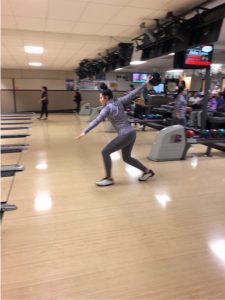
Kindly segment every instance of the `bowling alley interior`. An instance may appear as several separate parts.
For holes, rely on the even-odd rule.
[[[225,0],[142,1],[134,0],[1,0],[1,257],[1,295],[4,300],[198,300],[225,300],[225,62]]]

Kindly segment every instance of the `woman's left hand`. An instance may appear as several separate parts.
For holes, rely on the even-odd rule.
[[[85,136],[85,133],[83,131],[79,136],[75,137],[75,139],[79,139]]]

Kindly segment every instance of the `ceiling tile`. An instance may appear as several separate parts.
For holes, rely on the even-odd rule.
[[[27,29],[37,31],[44,31],[45,25],[45,21],[44,19],[36,18],[27,18],[29,17],[24,18],[20,17],[16,17],[16,22],[18,29],[25,30]]]
[[[17,28],[16,24],[15,19],[14,17],[10,16],[3,15],[1,18],[1,27],[4,28],[11,29],[15,29]]]
[[[58,55],[60,53],[61,49],[49,48],[47,48],[43,55],[44,59],[46,58],[44,57],[54,57]]]
[[[83,3],[72,0],[49,0],[49,4],[48,17],[49,19],[62,20],[71,20],[76,21],[82,13],[86,7],[86,3]]]
[[[2,67],[19,68],[27,68],[28,56],[23,51],[23,46],[27,44],[40,46],[44,46],[45,51],[42,57],[44,68],[48,68],[56,70],[60,68],[64,69],[77,67],[76,66],[82,58],[93,58],[98,57],[98,53],[106,54],[106,49],[110,49],[121,41],[128,41],[144,32],[140,28],[140,23],[144,21],[150,28],[155,26],[154,18],[164,18],[168,11],[172,11],[176,14],[183,12],[192,7],[202,2],[202,0],[184,0],[175,2],[172,0],[159,0],[155,1],[147,0],[39,0],[2,0]],[[221,31],[223,36],[221,41],[225,41],[225,31]],[[221,43],[221,49],[224,49],[224,43]],[[23,61],[26,65],[21,65]],[[224,57],[224,53],[220,55]]]
[[[91,3],[94,4],[102,4],[114,6],[118,6],[131,5],[129,4],[130,0],[92,0]]]
[[[142,20],[147,17],[151,14],[151,10],[141,8],[125,7],[127,8],[122,8],[118,13],[112,20],[110,20],[112,24],[125,25],[129,26],[132,25],[136,24],[137,22]]]
[[[75,53],[75,50],[71,49],[63,49],[59,52],[58,57],[61,57],[61,59],[66,61],[72,57]]]
[[[48,19],[46,22],[45,31],[53,32],[66,33],[70,33],[72,31],[73,25],[73,21],[63,21]]]
[[[141,33],[138,25],[134,26],[130,26],[126,28],[128,29],[124,29],[126,30],[120,32],[118,35],[119,36],[123,36],[130,37],[131,39],[138,35],[142,34]]]
[[[45,18],[47,13],[48,1],[46,0],[10,0],[11,5],[14,16],[21,17],[26,17],[33,18],[31,17],[38,18]]]
[[[1,15],[12,15],[12,9],[11,11],[10,1],[8,0],[1,0]]]
[[[39,39],[30,39],[26,38],[28,39],[22,39],[24,47],[25,45],[32,46],[42,46],[43,48],[44,44],[44,41]]]
[[[52,50],[55,49],[53,50],[57,51],[63,48],[65,43],[65,41],[64,40],[60,41],[61,40],[57,41],[59,40],[44,40],[43,44],[46,49],[48,50]]]
[[[100,30],[102,28],[102,24],[88,23],[82,22],[78,22],[75,26],[72,31],[73,33],[84,34],[96,34],[98,30]]]
[[[37,61],[40,62],[38,61],[42,62],[43,58],[43,55],[31,54],[26,54],[26,58],[30,61]]]
[[[95,23],[95,24],[99,23],[103,24],[106,23],[112,18],[120,11],[121,7],[119,6],[112,6],[96,4],[89,4],[84,12],[80,18],[80,21],[83,22]]]
[[[60,51],[58,50],[56,51],[52,50],[48,50],[43,56],[42,60],[43,64],[47,65],[45,64],[47,63],[51,63],[55,61],[57,61],[58,56]]]
[[[162,9],[167,2],[168,4],[168,0],[153,1],[145,0],[132,0],[129,2],[129,6],[139,8],[155,9]]]
[[[12,46],[23,46],[23,41],[19,35],[15,36],[9,36],[2,34],[2,44],[3,44],[7,45],[11,47]]]
[[[69,40],[65,41],[64,48],[65,49],[69,49],[78,50],[82,48],[84,44],[85,43],[79,42],[75,42]]]
[[[11,55],[15,55],[16,52],[16,56],[26,56],[26,52],[25,54],[24,49],[25,48],[16,46],[12,47],[8,47],[7,45],[7,49],[8,51]]]
[[[118,35],[122,32],[128,29],[129,29],[130,26],[116,25],[110,24],[106,24],[103,26],[101,26],[101,29],[96,33],[100,35],[111,36],[116,36]]]
[[[181,11],[184,12],[193,7],[197,6],[197,5],[202,3],[204,1],[200,0],[188,0],[176,1],[168,0],[166,4],[165,2],[165,8],[169,11],[177,12]],[[171,8],[172,6],[172,10]]]

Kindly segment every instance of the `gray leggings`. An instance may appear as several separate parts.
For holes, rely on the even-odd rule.
[[[125,162],[139,169],[144,172],[148,169],[147,168],[137,160],[132,157],[131,158],[131,153],[136,137],[136,131],[132,131],[124,135],[120,135],[118,136],[109,143],[102,151],[103,159],[106,172],[106,177],[111,177],[111,172],[112,164],[110,156],[110,154],[121,149],[122,151],[122,157],[124,161]]]

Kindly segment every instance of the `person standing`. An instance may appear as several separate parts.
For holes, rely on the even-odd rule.
[[[140,162],[131,156],[132,149],[134,145],[136,137],[136,132],[133,128],[129,123],[127,119],[126,115],[124,111],[124,105],[132,101],[136,96],[147,84],[152,78],[151,74],[146,78],[146,83],[129,92],[127,95],[120,97],[116,99],[111,98],[111,91],[107,90],[103,90],[100,94],[99,102],[104,106],[100,113],[75,139],[79,139],[83,137],[91,130],[95,127],[107,117],[117,132],[118,136],[105,146],[102,152],[103,159],[105,168],[106,175],[107,176],[96,182],[96,186],[108,186],[114,184],[113,177],[112,179],[111,174],[112,164],[110,154],[119,150],[123,151],[122,152],[122,157],[125,162],[139,169],[144,173],[139,177],[139,181],[145,181],[154,176],[154,172],[145,166]]]
[[[78,114],[80,111],[80,106],[82,99],[81,95],[78,88],[75,90],[74,100],[76,103],[76,108],[75,110]]]
[[[186,116],[187,102],[185,97],[186,93],[186,91],[184,87],[183,86],[179,86],[178,90],[178,94],[175,99],[175,103],[173,113],[173,124],[179,124],[185,126],[186,126]]]
[[[142,94],[144,101],[145,107],[144,111],[145,115],[148,114],[149,114],[150,110],[150,96],[147,88],[146,86],[143,90]]]
[[[40,121],[45,113],[45,118],[42,120],[47,120],[48,116],[48,88],[46,86],[42,86],[42,92],[40,101],[42,105],[40,117],[38,118]]]

